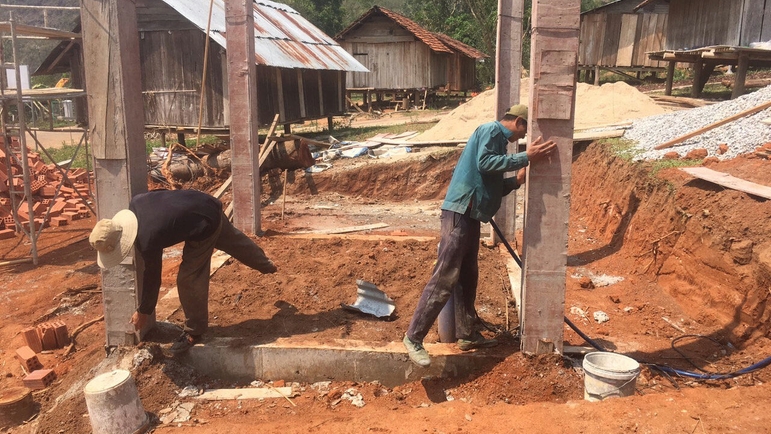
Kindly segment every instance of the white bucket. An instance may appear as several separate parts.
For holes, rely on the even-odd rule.
[[[149,426],[149,419],[140,401],[135,383],[129,371],[123,370],[116,370],[98,376],[91,380],[84,388],[85,397],[92,428],[94,434],[112,434],[143,433]]]
[[[607,398],[631,396],[635,393],[636,381],[640,371],[640,364],[632,358],[619,354],[607,352],[594,352],[586,355],[583,362],[585,388],[584,399],[590,401],[600,401]]]

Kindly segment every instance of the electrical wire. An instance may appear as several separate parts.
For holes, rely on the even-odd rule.
[[[751,373],[771,365],[771,356],[760,361],[745,368],[736,371],[725,373],[712,373],[701,370],[697,367],[702,373],[682,370],[655,363],[639,362],[656,369],[666,374],[673,374],[680,377],[684,377],[699,380],[721,380],[728,379]],[[565,316],[563,321],[583,339],[590,345],[599,351],[606,352],[613,352],[605,349],[580,330],[580,329]],[[521,260],[505,238],[495,222],[491,219],[490,224],[517,264],[522,265]],[[702,337],[710,339],[719,344],[719,342],[711,338],[699,335],[683,335],[672,340],[672,348],[680,354],[684,356],[687,361],[695,366],[697,366],[675,347],[676,342],[683,338],[694,337]]]

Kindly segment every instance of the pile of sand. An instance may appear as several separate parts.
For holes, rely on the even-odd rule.
[[[659,106],[649,97],[623,81],[599,86],[594,86],[578,82],[575,129],[583,129],[625,122],[629,120],[665,113],[667,111]],[[492,89],[482,93],[451,112],[436,125],[412,140],[416,141],[457,140],[467,139],[479,124],[495,120],[495,93]],[[521,83],[520,101],[527,104],[529,96],[529,79],[523,79]]]

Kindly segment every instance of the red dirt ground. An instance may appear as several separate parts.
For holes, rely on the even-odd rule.
[[[565,315],[601,345],[644,361],[692,371],[726,372],[744,368],[771,355],[769,342],[771,279],[771,202],[696,180],[673,168],[651,175],[650,166],[623,161],[598,144],[579,153],[574,163]],[[372,341],[396,341],[402,336],[434,260],[438,228],[438,208],[459,150],[422,150],[416,157],[392,163],[348,162],[308,179],[297,175],[284,206],[276,176],[266,177],[262,226],[267,235],[256,240],[279,266],[278,273],[264,276],[235,262],[226,263],[211,279],[211,336],[246,336],[258,344],[284,337],[309,341],[344,338]],[[332,383],[326,391],[300,383],[299,395],[288,400],[197,402],[189,422],[156,425],[155,432],[225,433],[246,431],[335,433],[508,432],[656,432],[771,432],[769,368],[729,380],[699,382],[683,378],[669,378],[645,365],[633,397],[590,403],[583,400],[583,381],[570,359],[556,355],[528,356],[521,354],[511,332],[503,332],[501,346],[492,350],[511,355],[474,378],[428,379],[389,389],[375,383]],[[23,373],[13,354],[21,344],[20,329],[56,317],[71,329],[103,314],[100,293],[90,288],[99,284],[98,268],[86,239],[94,218],[67,227],[45,230],[40,239],[40,266],[15,265],[2,268],[0,324],[0,387],[20,386]],[[45,366],[54,368],[59,378],[49,389],[33,394],[41,409],[37,418],[11,432],[70,433],[91,432],[81,387],[93,376],[90,368],[105,360],[103,322],[84,330],[77,338],[77,351],[66,357],[61,349],[39,356]],[[160,418],[176,402],[193,401],[176,395],[184,386],[234,387],[217,379],[204,378],[159,351],[174,337],[173,332],[152,332],[143,346],[154,356],[133,369],[144,409]],[[498,249],[480,249],[480,283],[477,307],[481,318],[500,329],[513,331],[517,323],[502,254]],[[340,304],[354,302],[357,278],[374,282],[395,300],[397,316],[391,321],[378,320],[341,309]],[[739,158],[710,167],[771,186],[770,161]],[[391,225],[361,236],[289,237],[286,232],[376,223]],[[0,261],[27,255],[29,248],[18,239],[0,241]],[[165,268],[163,296],[173,285],[180,250],[172,248]],[[359,409],[341,397],[350,388],[361,394],[366,406]],[[159,319],[178,324],[182,317],[173,302]],[[582,338],[566,327],[566,345],[586,345]],[[382,237],[397,232],[430,237],[398,240]],[[598,309],[607,313],[611,320],[600,325],[591,318]],[[685,334],[711,338],[683,338],[674,345],[672,339]],[[131,358],[131,349],[119,349],[109,360],[125,353]],[[624,280],[605,285],[613,276]],[[437,341],[435,331],[426,340]]]

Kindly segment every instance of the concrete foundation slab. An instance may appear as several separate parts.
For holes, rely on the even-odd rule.
[[[257,379],[265,381],[278,380],[303,382],[334,381],[353,381],[368,382],[377,381],[389,388],[424,378],[446,378],[467,376],[489,370],[517,348],[509,350],[498,348],[463,353],[453,344],[425,344],[433,363],[427,368],[421,368],[413,364],[408,358],[406,350],[397,342],[381,344],[347,340],[337,340],[322,343],[302,342],[283,340],[264,345],[247,345],[239,338],[218,338],[193,347],[179,359],[207,376],[238,382],[250,382]]]

